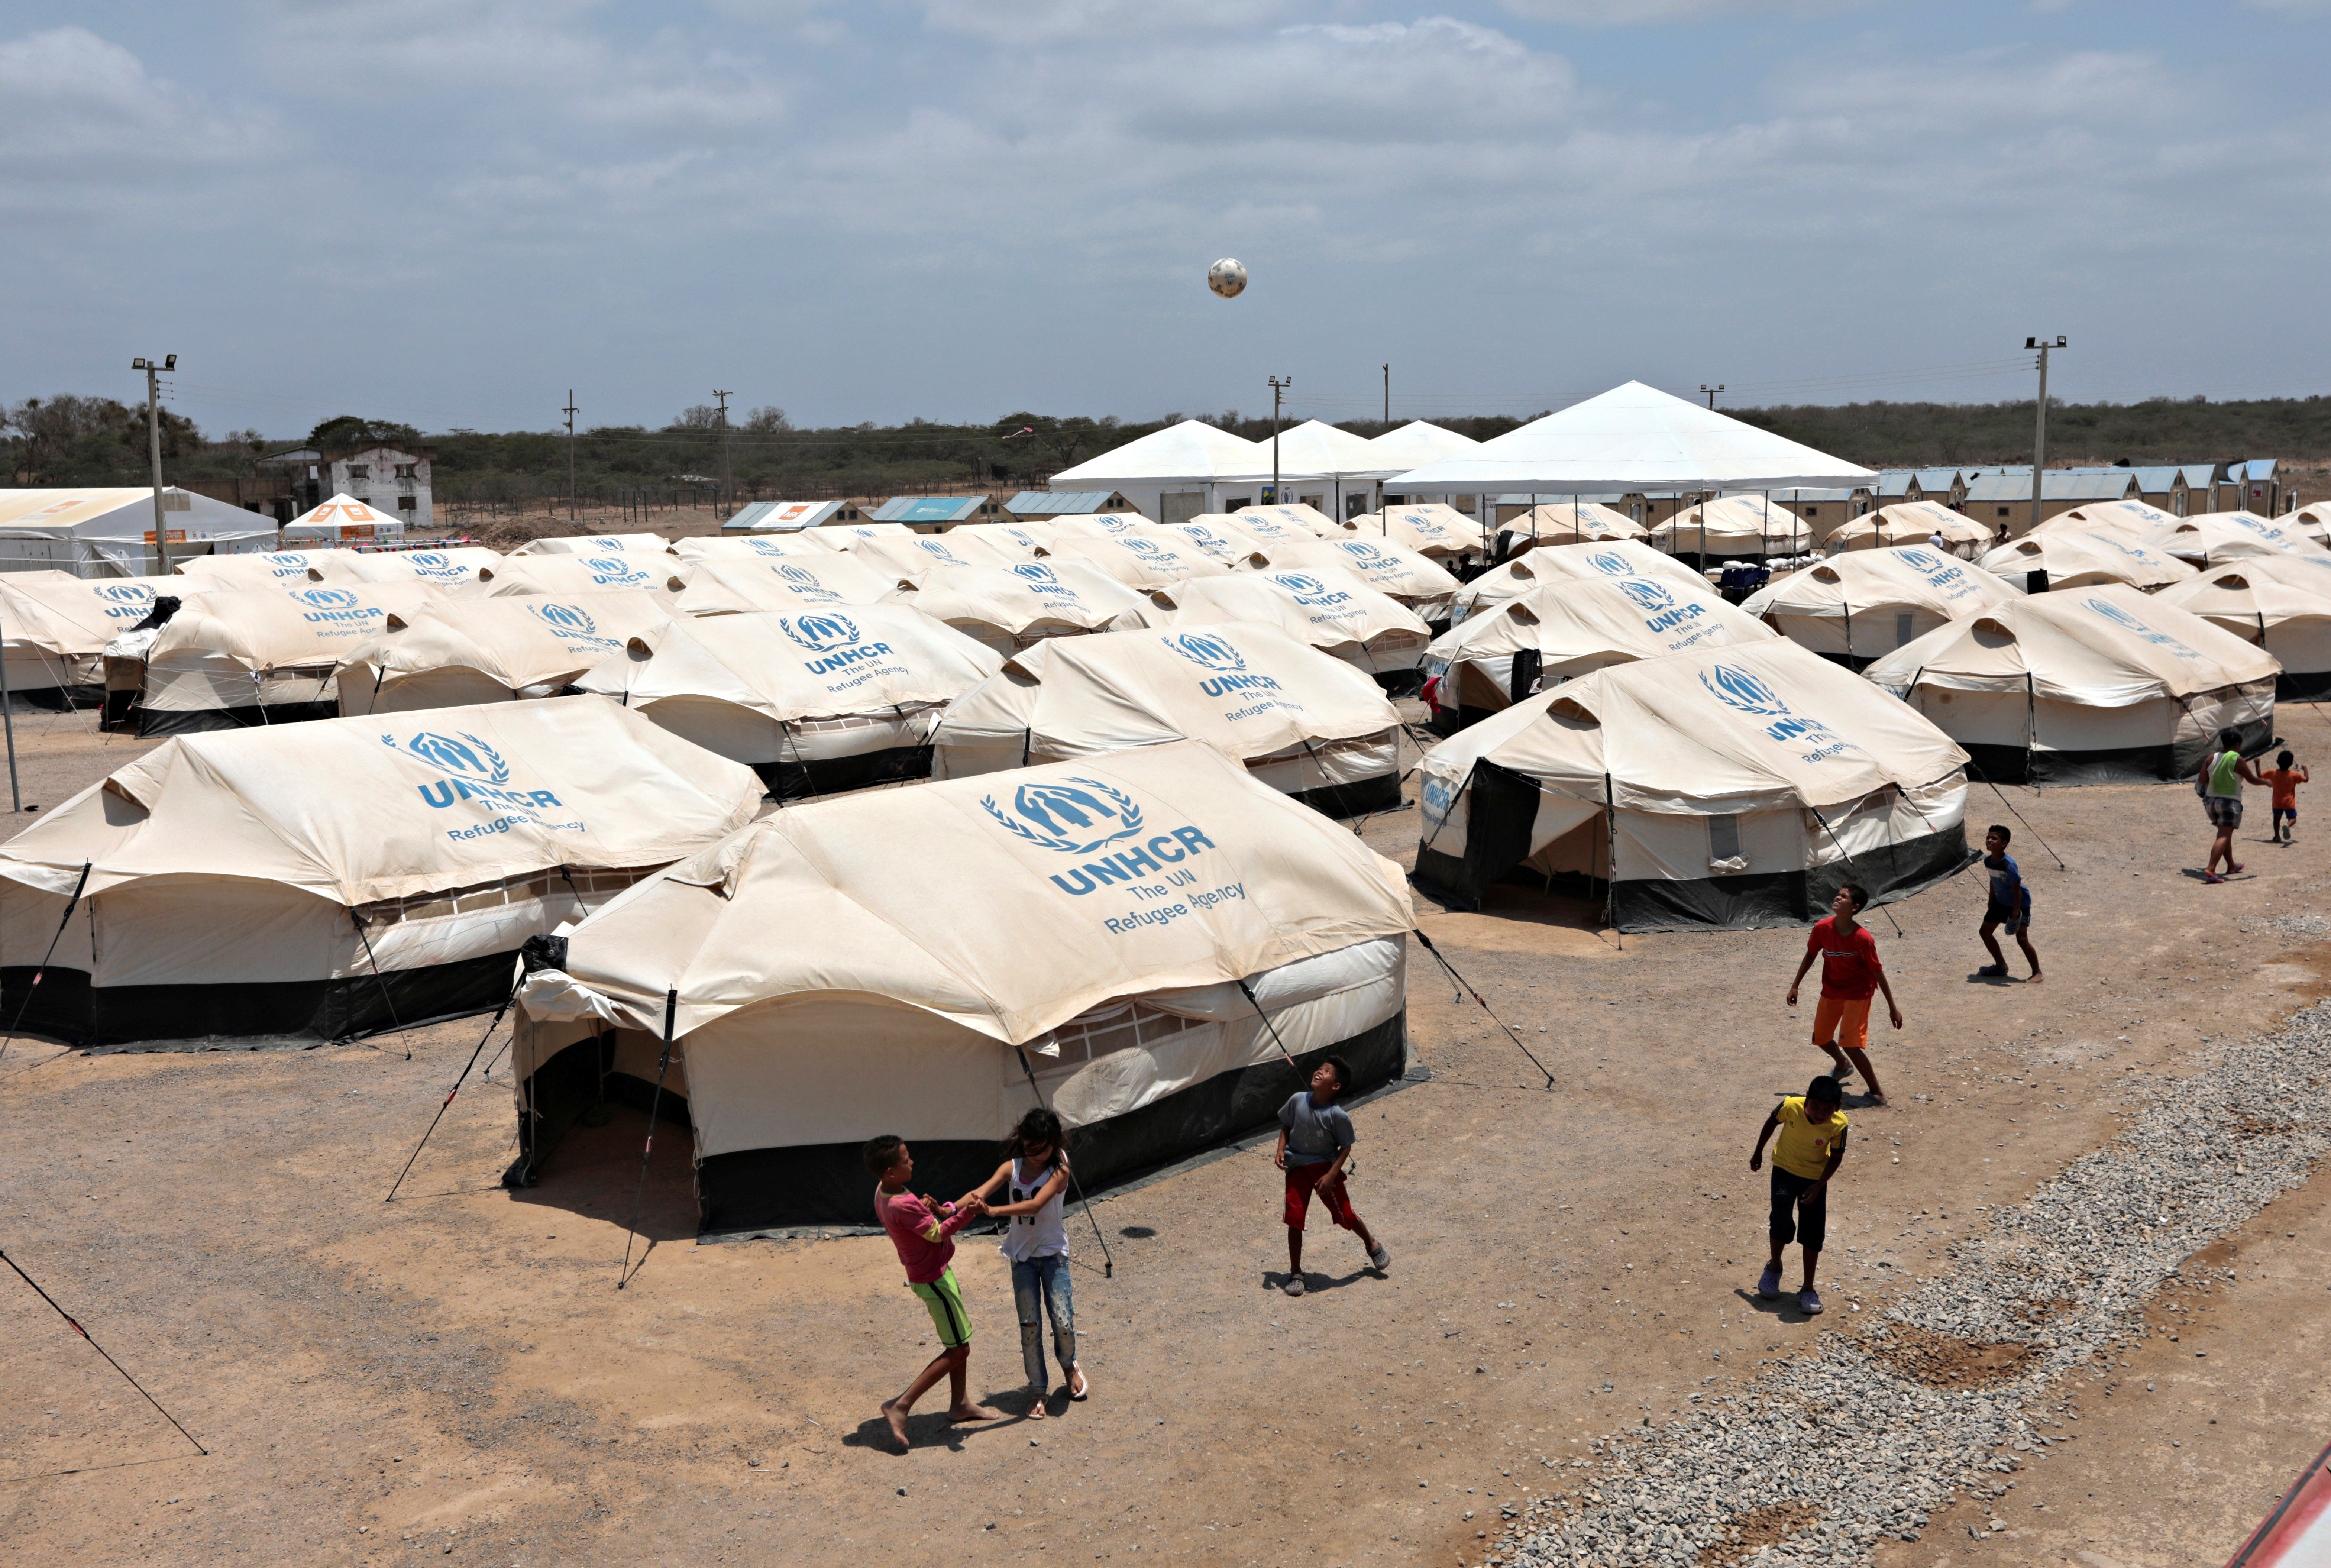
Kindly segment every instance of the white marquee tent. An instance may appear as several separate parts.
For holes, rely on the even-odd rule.
[[[161,570],[155,546],[154,491],[150,487],[0,489],[0,572],[59,569],[87,578],[156,575]],[[173,565],[214,553],[271,549],[277,541],[273,520],[208,497],[166,486],[162,503]]]
[[[1051,484],[1053,489],[1111,489],[1120,493],[1145,515],[1159,522],[1185,521],[1197,515],[1228,510],[1255,498],[1256,487],[1269,483],[1272,470],[1269,448],[1194,419],[1158,431],[1052,475]],[[1316,478],[1281,466],[1282,480]]]

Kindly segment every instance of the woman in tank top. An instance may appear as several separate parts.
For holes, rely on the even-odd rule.
[[[1030,1391],[1029,1420],[1046,1418],[1047,1367],[1042,1335],[1042,1316],[1050,1316],[1055,1351],[1071,1400],[1083,1401],[1089,1386],[1079,1363],[1063,1203],[1069,1174],[1062,1125],[1056,1114],[1041,1107],[1026,1112],[1005,1144],[1006,1159],[975,1193],[985,1201],[1004,1185],[1008,1201],[989,1203],[988,1214],[1007,1223],[999,1249],[1009,1260]]]

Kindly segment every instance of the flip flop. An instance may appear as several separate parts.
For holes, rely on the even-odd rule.
[[[1070,1398],[1072,1402],[1081,1402],[1087,1400],[1090,1391],[1089,1380],[1080,1364],[1072,1368],[1073,1376],[1070,1384]],[[1081,1390],[1078,1386],[1079,1383],[1082,1383]]]
[[[2206,884],[2221,884],[2227,880],[2225,877],[2206,872],[2202,879]]]
[[[2245,870],[2244,864],[2237,862],[2230,863],[2230,875],[2240,874]]]

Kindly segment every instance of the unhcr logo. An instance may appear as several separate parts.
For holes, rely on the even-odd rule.
[[[1195,826],[1184,826],[1138,841],[1148,826],[1141,805],[1127,794],[1096,778],[1074,777],[1061,782],[1022,785],[1014,794],[1008,812],[988,795],[981,803],[993,820],[1024,842],[1057,852],[1082,855],[1121,842],[1126,848],[1048,879],[1070,896],[1081,896],[1106,886],[1156,876],[1171,882],[1188,883],[1195,880],[1189,871],[1166,869],[1217,846]],[[1111,930],[1124,930],[1133,923],[1111,921]]]
[[[1705,617],[1708,612],[1707,606],[1701,603],[1678,603],[1673,594],[1663,585],[1645,579],[1628,578],[1617,580],[1617,585],[1645,615],[1645,628],[1656,634]]]
[[[1331,589],[1318,578],[1300,574],[1267,573],[1269,580],[1286,589],[1299,604],[1308,607],[1329,608],[1351,603],[1351,595],[1339,590]]]
[[[563,636],[593,636],[595,632],[595,621],[586,612],[573,604],[535,601],[527,605],[530,612],[555,632]]]
[[[426,804],[442,810],[461,800],[478,799],[493,807],[513,808],[529,815],[535,808],[562,806],[556,794],[547,791],[518,791],[507,788],[512,775],[509,765],[497,750],[474,734],[420,732],[401,742],[393,735],[383,733],[381,742],[446,774],[415,788]],[[454,830],[452,837],[469,837],[483,831],[503,831],[504,825],[522,819],[513,818],[482,827]]]
[[[1670,607],[1674,603],[1673,596],[1660,585],[1641,579],[1623,579],[1616,585],[1643,611],[1655,614]]]
[[[497,750],[475,736],[462,732],[457,737],[423,731],[409,738],[403,746],[410,754],[446,772],[455,773],[492,784],[506,784],[511,775],[509,765]],[[394,746],[394,739],[384,735],[384,740]]]
[[[1242,671],[1247,668],[1242,654],[1226,639],[1217,636],[1197,633],[1185,633],[1169,637],[1166,641],[1168,646],[1202,668],[1229,673]]]
[[[859,642],[861,634],[855,622],[840,614],[824,614],[780,619],[779,628],[795,642],[815,653],[824,653],[835,648]]]
[[[271,574],[279,577],[286,577],[304,575],[309,565],[305,557],[297,554],[275,553],[263,557],[268,563]]]
[[[413,565],[423,571],[437,571],[450,568],[452,565],[448,557],[441,554],[431,552],[421,552],[412,554],[406,557]]]
[[[358,602],[356,594],[341,590],[319,588],[292,591],[292,597],[312,608],[327,610],[342,610],[355,607]]]
[[[2174,637],[2154,629],[2140,618],[2107,600],[2091,596],[2084,602],[2086,607],[2101,617],[2148,642],[2164,648],[2177,657],[2192,660],[2201,657],[2196,651]]]
[[[964,564],[945,544],[936,539],[925,537],[917,539],[918,547],[934,557],[953,565]]]
[[[792,563],[773,567],[775,575],[795,586],[815,589],[822,587],[813,571]]]
[[[747,539],[748,547],[755,553],[771,556],[782,556],[786,553],[782,546],[774,541],[757,538]]]
[[[1598,572],[1610,576],[1620,577],[1632,575],[1632,570],[1625,556],[1614,551],[1598,551],[1589,555],[1588,561]]]
[[[1102,514],[1096,517],[1096,521],[1113,536],[1125,534],[1146,519],[1135,518],[1118,514]]]
[[[1151,558],[1162,558],[1164,554],[1156,541],[1128,535],[1120,535],[1120,541],[1128,550],[1140,556]]]
[[[592,574],[595,583],[602,584],[617,583],[636,586],[647,584],[648,576],[631,564],[617,556],[585,557],[585,567]]]
[[[1337,541],[1337,546],[1350,556],[1364,568],[1385,566],[1391,564],[1391,558],[1376,544],[1365,541]]]
[[[1058,581],[1052,569],[1040,563],[1027,563],[1013,565],[1010,569],[1014,575],[1033,584],[1050,584]]]
[[[108,619],[140,619],[152,613],[154,594],[148,586],[134,584],[101,585],[97,591],[102,598],[113,602],[105,609]]]
[[[1740,667],[1718,663],[1699,675],[1700,684],[1720,701],[1751,717],[1774,721],[1761,726],[1768,737],[1782,744],[1811,744],[1815,749],[1801,754],[1801,761],[1821,761],[1846,751],[1863,749],[1841,738],[1820,719],[1794,715],[1786,701],[1766,683]]]

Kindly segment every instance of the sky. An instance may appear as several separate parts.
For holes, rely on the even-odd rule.
[[[0,400],[61,392],[142,397],[132,356],[179,355],[170,401],[205,428],[290,436],[343,412],[444,429],[552,429],[572,388],[580,424],[658,423],[727,388],[732,409],[780,405],[801,425],[1050,413],[1268,413],[1277,375],[1290,419],[1378,417],[1389,364],[1392,416],[1538,412],[1636,378],[1683,394],[1722,382],[1720,404],[2030,397],[2028,336],[2064,334],[2050,390],[2072,401],[2331,393],[2331,324],[2322,288],[2331,209],[2331,0],[1506,0],[1443,6],[1359,0],[10,0],[0,11]],[[1250,288],[1228,302],[1205,290],[1206,267],[1227,255],[1249,267]]]

